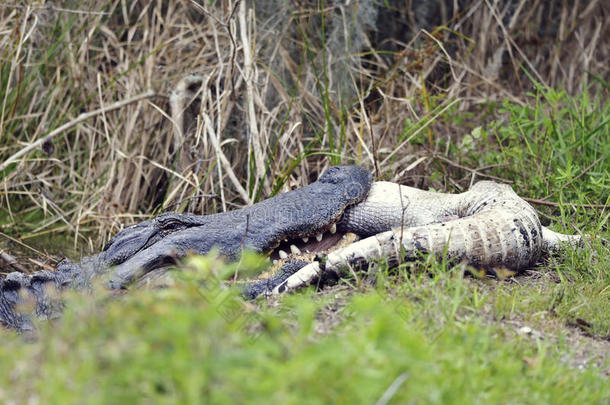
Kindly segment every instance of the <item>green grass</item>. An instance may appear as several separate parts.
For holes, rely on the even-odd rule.
[[[6,337],[0,349],[2,364],[0,400],[33,401],[44,403],[203,403],[279,402],[284,403],[374,403],[396,382],[391,403],[581,403],[608,403],[610,388],[599,367],[574,367],[574,341],[542,332],[542,336],[520,335],[513,324],[497,320],[510,315],[506,307],[523,292],[497,283],[495,290],[486,282],[465,278],[460,270],[413,274],[398,284],[395,277],[379,272],[377,287],[364,287],[358,292],[336,287],[333,294],[316,294],[312,289],[284,298],[278,306],[261,302],[258,308],[243,302],[233,291],[217,288],[209,272],[223,266],[208,258],[199,261],[199,272],[185,274],[171,290],[136,291],[117,299],[95,299],[74,295],[68,302],[66,315],[59,321],[41,323],[40,340],[33,344],[25,344],[17,337]],[[524,309],[524,314],[539,307]],[[522,309],[512,308],[513,315]]]

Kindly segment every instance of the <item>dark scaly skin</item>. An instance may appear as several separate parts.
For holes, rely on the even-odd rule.
[[[32,330],[29,314],[21,314],[16,309],[20,304],[31,301],[34,315],[44,319],[55,317],[61,312],[61,301],[50,291],[68,288],[84,288],[90,286],[92,278],[109,276],[107,286],[112,289],[124,288],[151,271],[174,263],[189,254],[205,254],[216,248],[229,259],[236,259],[243,247],[258,252],[269,252],[283,239],[311,236],[326,230],[336,223],[346,208],[363,200],[370,189],[372,178],[369,172],[359,166],[336,166],[330,168],[315,182],[305,187],[282,194],[242,209],[225,213],[202,216],[187,214],[168,213],[125,229],[113,237],[99,254],[83,258],[79,264],[66,260],[58,264],[56,272],[40,271],[29,276],[15,272],[0,280],[0,324],[24,332]],[[251,292],[257,291],[257,281]]]

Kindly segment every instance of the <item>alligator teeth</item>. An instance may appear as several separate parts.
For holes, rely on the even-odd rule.
[[[300,255],[301,253],[301,252],[298,247],[294,245],[290,245],[290,249],[292,253],[292,254],[296,255]]]
[[[337,230],[336,224],[333,224],[331,228],[330,227],[330,232],[331,234],[335,234]]]
[[[320,233],[316,235],[316,239],[319,243],[323,238],[323,235]]]
[[[303,237],[302,239],[304,243],[308,243],[309,239],[308,237]]]
[[[282,259],[286,259],[288,256],[288,254],[284,251],[280,249],[278,252],[279,257]]]

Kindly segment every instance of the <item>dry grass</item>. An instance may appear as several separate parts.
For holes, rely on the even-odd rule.
[[[385,9],[368,1],[352,1],[349,6],[328,3],[322,12],[315,1],[270,2],[255,9],[247,2],[220,1],[213,4],[174,0],[151,2],[116,0],[104,3],[65,1],[59,6],[11,2],[0,4],[0,155],[4,161],[83,113],[99,109],[103,111],[54,137],[1,172],[2,231],[27,240],[34,235],[70,233],[75,244],[93,251],[120,228],[160,210],[186,210],[199,213],[231,209],[308,182],[331,163],[358,163],[374,169],[378,175],[408,184],[447,188],[452,179],[425,179],[434,155],[447,156],[442,139],[458,140],[482,118],[478,106],[508,98],[518,103],[533,86],[527,74],[540,83],[578,93],[586,83],[587,72],[604,77],[610,55],[608,8],[603,1],[577,2],[512,1],[507,8],[492,0],[468,1],[447,15],[446,25],[404,31],[404,36],[380,38],[370,25]],[[472,111],[472,123],[437,121],[446,111]],[[144,93],[152,88],[156,96],[113,111],[104,110],[115,103]],[[415,21],[414,13],[396,8],[397,21]],[[423,133],[429,141],[417,144],[410,141]],[[181,81],[194,73],[199,80]]]

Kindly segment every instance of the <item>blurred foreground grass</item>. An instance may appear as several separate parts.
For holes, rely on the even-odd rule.
[[[182,273],[173,289],[150,291],[134,291],[120,298],[92,298],[74,295],[68,300],[66,315],[60,320],[42,323],[38,342],[26,345],[18,336],[5,336],[1,348],[0,401],[24,403],[231,403],[254,402],[301,403],[370,403],[389,397],[392,403],[563,403],[607,403],[610,393],[607,377],[597,367],[577,366],[577,348],[569,333],[548,334],[526,319],[532,306],[511,305],[511,301],[521,301],[521,290],[497,284],[500,294],[483,281],[463,278],[461,271],[447,271],[434,264],[429,274],[413,274],[400,283],[380,271],[377,288],[369,287],[356,294],[337,286],[330,293],[318,294],[311,290],[283,298],[281,305],[263,303],[256,309],[229,290],[217,287],[209,271],[222,269],[222,264],[206,257],[194,260],[198,271]],[[535,333],[520,333],[512,322],[519,314]],[[542,308],[549,302],[536,304]]]

